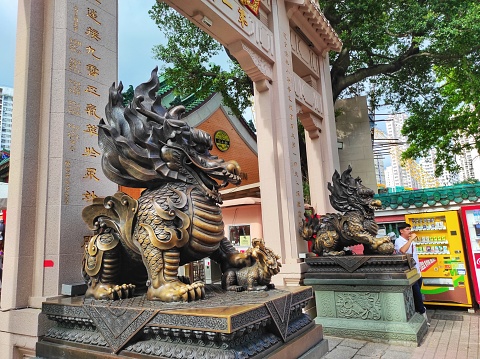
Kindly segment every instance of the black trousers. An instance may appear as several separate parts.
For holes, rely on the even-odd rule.
[[[421,277],[417,282],[414,283],[412,287],[414,302],[415,307],[415,311],[420,313],[421,314],[425,313],[426,309],[423,303],[423,297],[421,293],[422,279]]]

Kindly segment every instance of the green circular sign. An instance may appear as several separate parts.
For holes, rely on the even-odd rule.
[[[228,150],[230,146],[230,139],[228,135],[225,131],[221,130],[219,130],[215,132],[214,137],[215,145],[220,151],[224,152]]]

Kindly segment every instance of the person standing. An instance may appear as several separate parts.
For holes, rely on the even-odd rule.
[[[425,317],[428,327],[430,324],[426,313],[426,309],[423,302],[423,298],[421,292],[422,280],[420,267],[418,255],[414,241],[417,236],[411,229],[411,225],[407,223],[402,223],[397,225],[400,235],[395,241],[395,250],[397,254],[411,254],[415,262],[416,269],[420,275],[419,280],[413,284],[412,288],[415,308],[415,311],[421,314]]]

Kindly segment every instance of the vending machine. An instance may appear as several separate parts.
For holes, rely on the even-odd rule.
[[[474,290],[476,302],[480,304],[480,205],[461,207],[461,214],[465,238],[468,260],[469,264],[468,268],[472,279],[472,286]]]
[[[417,237],[415,244],[418,252],[423,283],[421,291],[424,295],[426,304],[471,307],[472,301],[471,288],[467,271],[466,256],[464,252],[459,218],[457,211],[446,211],[442,212],[435,212],[405,215],[406,222],[410,224]]]

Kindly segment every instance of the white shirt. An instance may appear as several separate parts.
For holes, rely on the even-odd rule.
[[[407,254],[411,254],[416,263],[415,265],[418,272],[421,275],[420,265],[417,251],[414,242],[412,242],[410,246],[406,252],[405,253]],[[395,250],[397,254],[402,254],[399,249],[405,245],[409,241],[401,236],[400,236],[396,238],[395,243]]]

